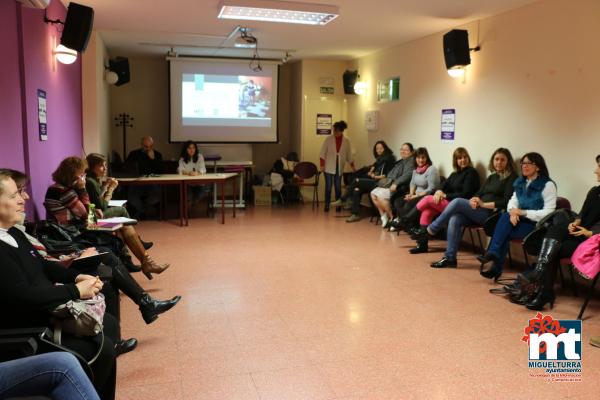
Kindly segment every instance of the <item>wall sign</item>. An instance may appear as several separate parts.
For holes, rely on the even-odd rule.
[[[330,135],[332,132],[332,114],[317,114],[317,126],[316,131],[317,135]]]
[[[375,110],[373,111],[367,111],[365,114],[365,128],[369,131],[376,131],[378,130],[378,126],[379,112]]]
[[[441,138],[442,142],[453,142],[455,139],[455,120],[456,114],[455,109],[442,109],[441,126]]]
[[[46,91],[39,89],[37,90],[38,100],[38,116],[39,132],[39,136],[41,141],[45,141],[48,139],[47,134],[47,116]]]

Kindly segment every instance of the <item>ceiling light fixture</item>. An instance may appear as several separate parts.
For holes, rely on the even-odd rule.
[[[272,0],[222,0],[220,4],[218,18],[225,19],[248,20],[274,22],[316,25],[325,25],[339,16],[339,10],[337,6]]]

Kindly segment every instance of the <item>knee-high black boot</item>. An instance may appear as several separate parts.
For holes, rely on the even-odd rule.
[[[522,286],[534,282],[540,281],[544,275],[549,265],[557,255],[560,249],[561,242],[556,239],[550,238],[544,238],[541,247],[540,253],[539,253],[535,269],[531,272],[527,274],[519,274],[518,278]]]
[[[176,296],[169,300],[165,301],[154,300],[150,295],[146,293],[143,289],[131,276],[124,266],[120,262],[111,266],[113,273],[113,279],[116,285],[123,293],[134,301],[138,305],[144,321],[149,324],[156,320],[160,314],[172,308],[181,298],[181,296]]]
[[[535,298],[530,302],[526,304],[527,308],[532,310],[541,311],[547,303],[550,303],[550,308],[552,308],[555,300],[554,287],[554,279],[556,275],[556,269],[559,263],[555,260],[548,263],[541,279],[541,287]]]
[[[402,217],[400,219],[400,224],[399,222],[400,227],[406,231],[407,231],[411,228],[418,226],[418,223],[421,213],[416,207],[414,207]]]

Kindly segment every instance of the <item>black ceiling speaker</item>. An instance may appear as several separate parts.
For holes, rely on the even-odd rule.
[[[64,23],[64,27],[61,38],[61,44],[71,49],[82,53],[86,48],[92,32],[94,15],[94,11],[92,8],[71,2],[68,7],[67,15]]]
[[[356,70],[354,71],[346,70],[343,75],[344,94],[356,94],[354,90],[354,86],[357,80],[358,76],[358,71]]]
[[[447,33],[443,36],[444,56],[447,70],[459,66],[465,66],[471,64],[470,54],[468,34],[468,30],[459,30],[455,29]]]
[[[120,86],[130,81],[130,72],[128,58],[124,57],[117,57],[109,60],[109,70],[115,72],[118,76],[118,80],[115,84],[116,86]]]

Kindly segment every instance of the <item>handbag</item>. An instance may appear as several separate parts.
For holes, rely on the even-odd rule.
[[[103,294],[99,293],[89,300],[71,300],[54,308],[51,312],[54,324],[54,337],[53,339],[56,344],[61,344],[61,335],[63,331],[78,337],[87,336],[95,336],[102,333],[104,316],[106,308],[105,300]]]
[[[580,244],[579,245],[571,257],[571,261],[575,268],[576,268],[580,275],[587,279],[594,279],[600,271],[600,233],[592,236]]]

